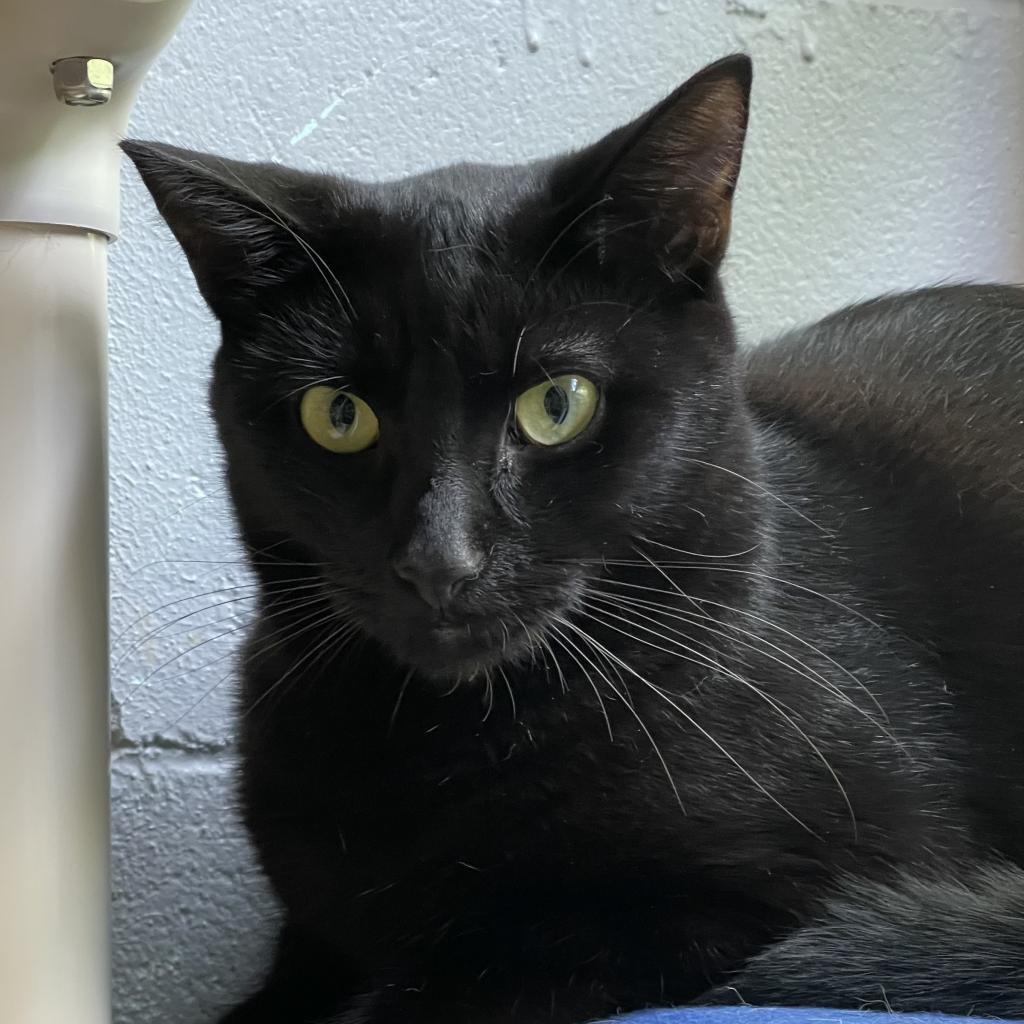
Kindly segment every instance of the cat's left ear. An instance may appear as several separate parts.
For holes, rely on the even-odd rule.
[[[318,259],[313,243],[318,224],[323,223],[335,196],[327,179],[272,164],[245,163],[158,143],[129,140],[122,143],[122,149],[133,162],[170,229],[185,252],[203,297],[221,319],[244,316],[258,304],[266,291],[286,281]]]
[[[725,252],[730,232],[732,200],[739,173],[748,118],[752,65],[747,55],[735,55],[714,63],[694,76],[644,115],[563,162],[555,171],[551,187],[566,211],[576,217],[602,262],[616,261],[658,270],[670,280],[693,280],[717,266]]]

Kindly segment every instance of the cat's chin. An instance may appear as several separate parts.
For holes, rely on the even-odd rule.
[[[443,684],[485,678],[487,674],[501,665],[530,659],[532,655],[531,643],[525,635],[495,638],[458,625],[439,625],[423,632],[409,632],[384,640],[394,659],[425,677]]]

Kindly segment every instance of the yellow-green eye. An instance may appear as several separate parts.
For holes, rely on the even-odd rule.
[[[516,401],[515,410],[517,423],[524,436],[533,444],[547,446],[562,444],[581,433],[590,422],[597,407],[598,393],[596,386],[583,376],[569,374],[550,379],[523,392]]]
[[[356,453],[369,447],[378,439],[379,427],[377,417],[366,402],[350,392],[321,385],[310,388],[304,394],[301,401],[300,414],[304,429],[317,444],[335,453]]]

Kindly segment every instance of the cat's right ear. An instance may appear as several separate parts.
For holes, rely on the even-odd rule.
[[[158,209],[187,256],[201,293],[215,314],[222,319],[243,314],[257,304],[264,291],[289,279],[316,257],[310,250],[312,225],[323,222],[325,207],[329,207],[331,192],[327,179],[269,164],[250,164],[152,142],[125,140],[121,145],[155,200]]]
[[[573,230],[564,231],[573,261],[581,254],[596,255],[599,263],[664,281],[700,284],[720,263],[728,243],[733,195],[739,173],[748,116],[752,69],[749,57],[737,54],[708,66],[639,118],[556,165],[550,186],[561,217]]]

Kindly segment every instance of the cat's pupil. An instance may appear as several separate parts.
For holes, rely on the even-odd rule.
[[[330,408],[330,420],[334,429],[341,433],[345,433],[353,424],[356,414],[355,404],[347,394],[339,394],[332,402]]]
[[[555,425],[561,425],[565,420],[569,410],[569,398],[564,388],[553,384],[544,395],[544,409]]]

